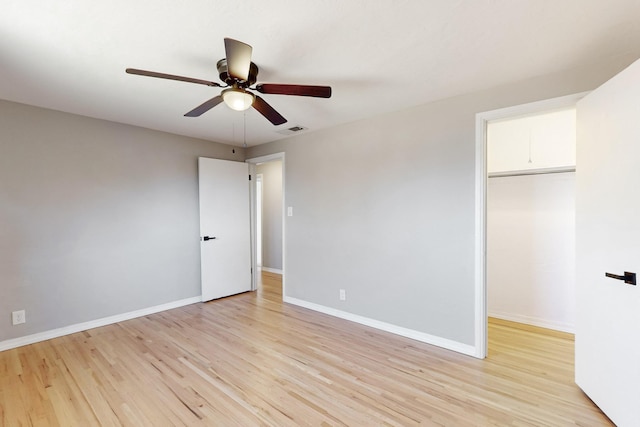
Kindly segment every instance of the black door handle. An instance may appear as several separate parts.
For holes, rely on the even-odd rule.
[[[201,239],[204,241],[213,240],[217,238],[215,236],[211,237],[209,236],[205,236]]]
[[[605,273],[605,276],[611,278],[619,280],[623,280],[626,283],[632,285],[636,285],[636,273],[631,272],[627,272],[625,271],[623,276],[610,273]]]

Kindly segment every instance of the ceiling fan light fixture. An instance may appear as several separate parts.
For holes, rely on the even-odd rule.
[[[261,97],[253,94],[254,90],[262,94],[289,95],[322,98],[330,98],[332,90],[330,86],[287,84],[261,83],[252,88],[250,87],[256,83],[259,70],[257,65],[251,61],[252,49],[250,45],[234,39],[224,38],[226,57],[218,61],[216,65],[220,79],[224,85],[211,81],[132,68],[127,68],[125,73],[143,76],[173,80],[199,84],[214,87],[227,88],[217,95],[183,115],[187,117],[198,117],[224,102],[232,110],[242,112],[252,107],[260,114],[275,126],[283,125],[287,120]]]
[[[236,88],[224,89],[221,94],[225,104],[230,108],[236,111],[244,111],[251,107],[253,103],[255,98],[253,94],[242,89]]]

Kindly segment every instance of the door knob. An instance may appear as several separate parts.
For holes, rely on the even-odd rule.
[[[211,237],[209,236],[205,236],[201,239],[204,241],[213,240],[217,238],[215,236]]]
[[[636,285],[636,273],[630,272],[624,272],[624,275],[618,275],[610,273],[605,273],[605,276],[611,278],[619,280],[623,280],[626,283],[632,285]]]

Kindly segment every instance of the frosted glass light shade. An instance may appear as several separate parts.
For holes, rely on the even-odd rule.
[[[237,111],[242,111],[246,110],[252,106],[254,99],[254,95],[241,89],[235,88],[231,88],[223,91],[222,95],[224,103],[230,108]]]

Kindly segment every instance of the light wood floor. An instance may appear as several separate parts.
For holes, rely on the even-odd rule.
[[[293,306],[281,303],[279,276],[265,273],[260,290],[205,304],[196,304],[0,353],[0,426],[155,426],[190,425],[249,426],[260,425],[285,426],[311,425],[386,426],[430,425],[459,426],[509,425],[514,426],[604,426],[613,425],[573,383],[573,337],[498,321],[490,323],[490,356],[483,361]]]

